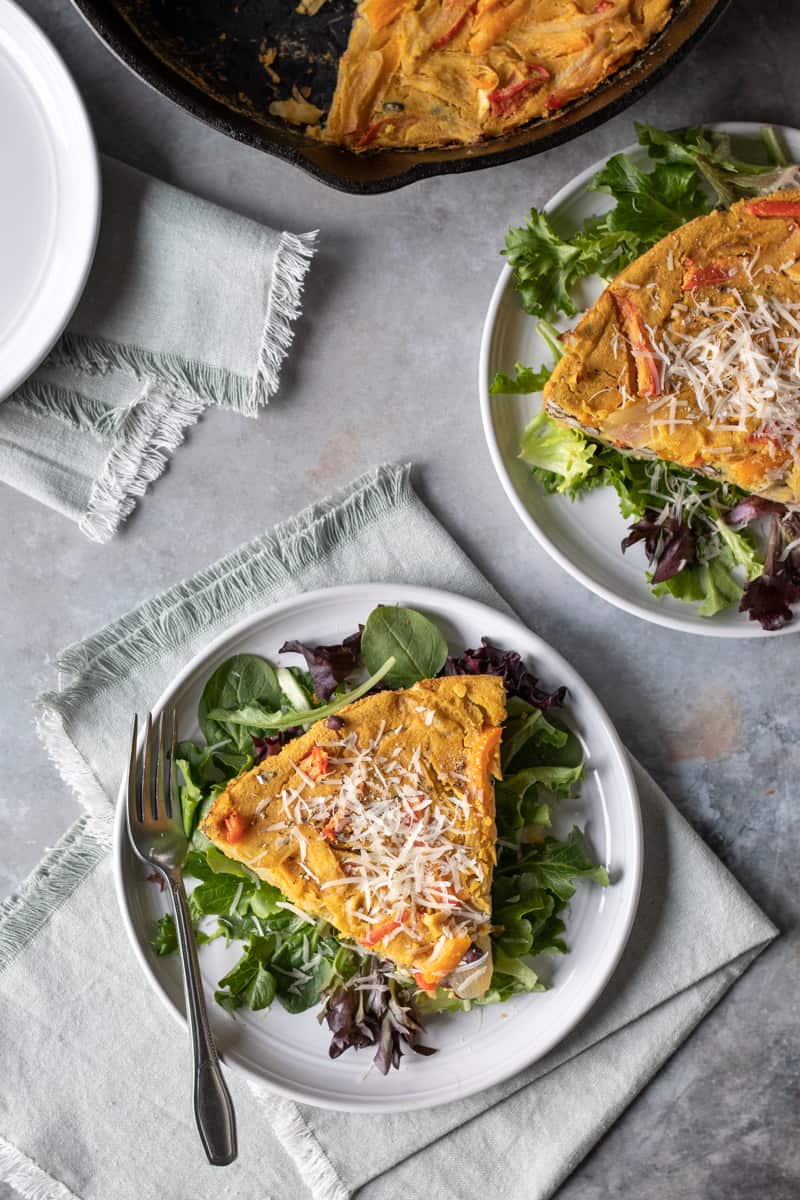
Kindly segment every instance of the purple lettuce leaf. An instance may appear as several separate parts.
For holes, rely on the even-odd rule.
[[[508,694],[517,696],[535,707],[543,710],[562,705],[566,694],[566,687],[560,687],[551,692],[541,689],[537,678],[528,670],[519,654],[514,651],[505,651],[491,644],[487,638],[482,638],[480,648],[465,650],[461,656],[447,658],[444,670],[445,675],[484,674],[501,676]]]
[[[763,574],[746,585],[739,607],[739,612],[748,612],[750,620],[758,621],[765,630],[774,631],[781,628],[793,620],[791,605],[800,601],[800,586],[790,583],[783,571],[771,576]]]
[[[777,513],[773,515],[769,544],[762,575],[747,584],[739,606],[739,611],[748,613],[750,620],[758,621],[765,630],[775,631],[790,623],[794,616],[790,605],[800,602],[800,547],[788,548],[800,535],[800,514],[785,509],[782,520]]]
[[[696,560],[696,543],[694,535],[687,524],[672,516],[662,519],[656,510],[647,509],[644,516],[628,529],[628,533],[621,543],[623,553],[631,546],[642,541],[650,564],[653,569],[652,584],[659,584],[677,575],[684,567],[693,565]]]
[[[328,646],[321,645],[312,647],[295,640],[286,641],[281,647],[279,653],[295,652],[304,657],[313,681],[317,697],[321,700],[327,700],[335,690],[360,664],[361,629],[344,639],[342,643]]]
[[[350,981],[332,992],[326,999],[322,1015],[332,1035],[329,1051],[330,1058],[337,1058],[349,1048],[377,1047],[374,1062],[382,1074],[399,1067],[404,1045],[423,1056],[435,1053],[435,1049],[421,1044],[418,1039],[424,1028],[416,1013],[411,994],[373,966],[366,975]]]
[[[279,731],[271,735],[261,737],[256,735],[252,735],[252,741],[256,764],[262,762],[265,758],[277,755],[288,742],[301,735],[304,731],[300,725],[285,730]]]

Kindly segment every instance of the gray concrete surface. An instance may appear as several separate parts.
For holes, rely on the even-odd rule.
[[[108,53],[65,0],[22,0],[62,52],[87,101],[102,150],[279,228],[321,229],[321,248],[309,280],[304,316],[280,395],[256,423],[215,410],[197,426],[119,537],[106,547],[94,546],[63,518],[8,489],[0,489],[0,650],[3,686],[0,696],[0,890],[10,893],[79,811],[44,755],[32,728],[30,700],[53,679],[46,662],[59,648],[381,460],[415,460],[417,484],[428,503],[525,619],[573,662],[603,699],[628,745],[784,932],[563,1187],[562,1200],[644,1197],[651,1200],[791,1200],[800,1196],[798,962],[798,644],[795,640],[720,642],[661,630],[620,613],[575,584],[527,537],[494,476],[480,429],[476,390],[479,337],[505,227],[544,200],[587,163],[629,142],[634,117],[668,126],[738,118],[800,125],[800,5],[794,0],[736,1],[700,47],[636,107],[581,139],[527,162],[477,174],[432,180],[388,196],[365,200],[336,194],[284,165],[205,128],[134,78]],[[240,495],[219,465],[235,458],[250,483]]]

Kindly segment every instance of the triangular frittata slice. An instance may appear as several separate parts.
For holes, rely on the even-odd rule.
[[[646,456],[663,459],[781,501],[800,502],[800,190],[735,203],[729,210],[698,218],[669,234],[622,272],[564,340],[566,351],[543,390],[546,410],[554,420],[575,426],[607,443]]]
[[[329,921],[342,935],[389,959],[429,991],[445,981],[463,994],[482,994],[491,978],[489,939],[496,832],[492,776],[499,777],[499,751],[506,696],[501,679],[493,676],[450,676],[421,682],[410,688],[369,695],[315,725],[276,754],[231,782],[214,803],[201,830],[223,851],[275,886],[302,912]]]

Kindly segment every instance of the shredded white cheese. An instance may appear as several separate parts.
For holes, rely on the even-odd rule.
[[[330,774],[315,783],[298,769],[301,785],[287,787],[276,800],[274,809],[286,819],[272,823],[264,831],[289,828],[295,838],[300,868],[317,883],[321,896],[329,889],[352,888],[356,897],[350,910],[357,919],[374,928],[395,919],[400,923],[381,937],[383,945],[401,932],[415,940],[421,940],[415,927],[419,913],[439,913],[444,938],[464,931],[472,935],[490,922],[490,915],[464,899],[471,885],[474,894],[484,883],[484,868],[468,841],[467,828],[471,813],[470,780],[462,770],[432,781],[419,744],[404,764],[394,740],[402,725],[388,732],[383,723],[368,745],[361,746],[355,730],[335,745],[339,752]],[[320,882],[307,865],[307,836],[312,828],[335,845],[342,874]],[[434,723],[436,711],[421,704],[417,709],[426,727]],[[284,906],[301,913],[287,902]]]

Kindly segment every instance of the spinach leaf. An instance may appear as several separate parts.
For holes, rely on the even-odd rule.
[[[270,1005],[275,996],[276,988],[275,979],[268,967],[275,941],[274,937],[254,937],[248,944],[245,952],[230,972],[221,979],[215,995],[216,1001],[230,1012],[245,1005],[254,1011],[262,1010]]]
[[[175,764],[182,779],[180,786],[180,798],[183,828],[187,840],[191,838],[194,830],[197,811],[203,799],[203,793],[200,787],[194,782],[189,762],[184,759],[176,758]]]
[[[213,709],[209,714],[211,721],[225,719],[231,725],[259,732],[266,730],[274,731],[288,729],[318,721],[333,715],[341,708],[355,701],[365,695],[393,670],[396,659],[391,655],[369,678],[357,687],[346,693],[341,693],[328,703],[310,710],[280,711],[268,712],[261,705],[253,703],[240,710]]]
[[[448,651],[444,637],[436,625],[421,613],[410,608],[379,605],[370,613],[364,628],[361,641],[362,658],[368,670],[374,672],[391,656],[396,661],[383,679],[388,687],[408,687],[421,680],[437,676],[444,666]]]
[[[225,660],[209,678],[203,690],[198,707],[198,720],[208,746],[224,745],[223,754],[216,755],[231,766],[236,765],[229,755],[252,757],[252,742],[247,729],[226,720],[224,714],[230,710],[239,710],[248,705],[254,704],[280,710],[282,694],[275,671],[266,660],[256,655],[240,654]]]

